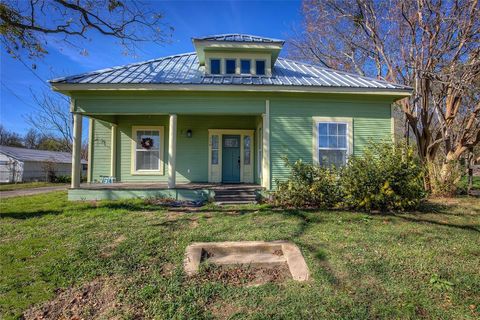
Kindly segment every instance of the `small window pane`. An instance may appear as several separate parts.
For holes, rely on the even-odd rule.
[[[211,61],[210,70],[211,74],[220,74],[220,59],[211,59]]]
[[[218,135],[214,135],[211,137],[212,141],[212,149],[218,149],[218,143],[219,139]]]
[[[319,161],[321,166],[325,166],[327,167],[334,166],[338,167],[342,166],[346,164],[346,151],[344,150],[319,150]]]
[[[257,60],[256,63],[256,74],[259,75],[265,75],[265,61],[261,60]]]
[[[218,163],[218,149],[216,150],[212,150],[212,163],[213,165],[217,165]]]
[[[239,147],[239,139],[237,138],[224,138],[224,147],[229,147],[234,148]]]
[[[250,74],[251,63],[250,60],[241,60],[241,73],[244,74]]]
[[[320,136],[319,139],[319,147],[322,148],[328,148],[328,137],[326,136]]]
[[[337,133],[337,124],[333,123],[329,123],[328,126],[328,134],[331,135],[336,135]]]
[[[322,135],[327,135],[328,125],[327,123],[319,123],[319,134]]]
[[[232,59],[227,59],[226,62],[226,74],[235,74],[236,70],[236,60]]]
[[[245,136],[244,139],[244,163],[245,165],[249,165],[250,164],[251,152],[251,140],[250,136]]]
[[[338,141],[338,148],[346,148],[347,146],[347,140],[346,136],[338,136],[337,143]]]
[[[328,147],[331,148],[337,148],[337,136],[329,136],[328,139]]]
[[[338,135],[346,135],[346,124],[342,123],[341,124],[337,124]]]

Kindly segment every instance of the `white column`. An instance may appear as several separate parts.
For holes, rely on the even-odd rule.
[[[168,162],[168,188],[175,188],[176,181],[175,177],[176,173],[176,146],[177,124],[177,115],[171,114],[169,122],[169,152],[168,157],[169,155]]]
[[[265,111],[262,115],[263,125],[263,148],[262,157],[263,155],[262,164],[262,186],[268,190],[270,190],[271,186],[270,177],[270,123],[269,100],[266,100]]]
[[[72,157],[72,165],[71,188],[80,188],[81,166],[81,154],[82,132],[82,115],[75,113],[73,116],[73,134]]]
[[[116,177],[116,151],[117,131],[117,125],[115,124],[111,124],[111,163],[110,168],[111,168],[110,172],[110,176],[115,177]]]
[[[93,139],[93,133],[94,119],[90,117],[89,120],[89,128],[88,135],[89,133],[88,142],[88,155],[87,174],[87,183],[91,183],[92,181],[92,165]]]

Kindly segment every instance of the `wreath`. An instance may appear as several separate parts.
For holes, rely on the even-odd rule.
[[[146,137],[148,138],[142,138],[141,142],[142,148],[149,150],[150,149],[153,147],[154,143],[152,138]]]

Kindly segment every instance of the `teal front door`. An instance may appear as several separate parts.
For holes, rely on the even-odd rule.
[[[240,183],[240,135],[223,135],[222,162],[222,182],[227,183]]]

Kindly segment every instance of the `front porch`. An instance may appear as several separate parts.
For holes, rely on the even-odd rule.
[[[202,183],[178,183],[175,188],[169,188],[168,183],[152,183],[148,182],[126,183],[121,182],[108,184],[96,183],[86,183],[82,184],[77,188],[70,188],[68,192],[68,199],[73,201],[84,200],[114,200],[132,198],[152,198],[157,197],[168,198],[183,201],[210,201],[214,200],[217,194],[236,192],[240,193],[249,192],[255,194],[258,198],[264,188],[257,184],[224,184]]]

